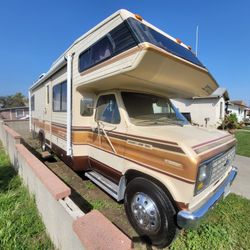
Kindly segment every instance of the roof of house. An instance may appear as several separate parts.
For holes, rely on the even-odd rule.
[[[225,100],[229,100],[229,96],[228,92],[226,88],[225,88],[220,87],[216,89],[211,95],[204,97],[193,97],[193,99],[211,99],[224,97]]]
[[[18,107],[4,108],[0,108],[0,112],[3,111],[11,110],[24,109],[29,109],[29,106],[20,106]]]
[[[233,100],[228,103],[232,106],[239,106],[245,108],[246,110],[250,110],[250,107],[248,106],[247,105],[243,100]]]

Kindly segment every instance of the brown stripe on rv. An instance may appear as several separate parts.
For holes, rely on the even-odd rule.
[[[103,151],[114,155],[118,157],[122,158],[131,162],[139,165],[146,168],[157,172],[174,178],[185,182],[190,184],[194,184],[195,182],[195,180],[191,180],[172,174],[171,172],[167,172],[155,167],[144,164],[141,162],[139,162],[130,158],[129,158],[122,156],[118,155],[114,153],[99,147],[92,145],[89,146],[91,146],[98,149]],[[89,145],[90,144],[83,144],[85,145]],[[195,165],[194,170],[196,167]],[[191,168],[191,165],[190,166]]]
[[[223,146],[214,149],[206,153],[203,153],[199,155],[199,162],[202,162],[207,160],[219,154],[228,150],[234,146],[236,145],[236,141],[234,138],[231,142],[226,144],[227,145],[221,145]]]
[[[185,181],[189,183],[194,183],[196,176],[196,164],[192,162],[190,158],[185,155],[183,151],[180,151],[178,147],[171,145],[155,143],[152,148],[148,148],[139,146],[132,144],[127,143],[126,137],[122,135],[114,137],[114,133],[110,134],[110,139],[117,152],[117,156],[128,160],[142,166],[169,176]],[[103,135],[98,136],[97,134],[92,132],[92,130],[88,127],[82,127],[82,130],[72,130],[72,143],[76,145],[89,145],[113,154],[113,150],[107,140]],[[62,126],[58,127],[55,123],[52,126],[52,134],[66,140],[66,128]],[[169,164],[165,159],[175,162],[181,163],[181,167],[177,168]],[[152,142],[148,141],[140,140],[148,144]],[[158,148],[159,145],[162,148]]]
[[[183,178],[186,180],[193,182],[196,177],[196,164],[188,157],[184,154],[181,154],[177,152],[169,151],[164,151],[154,147],[150,149],[149,148],[139,147],[137,145],[129,144],[124,140],[119,139],[110,137],[111,142],[116,150],[118,156],[127,159],[136,163],[147,167],[165,174],[177,177],[178,175],[181,179]],[[108,152],[113,154],[113,151],[105,136],[95,134],[90,132],[76,132],[74,131],[72,135],[72,140],[73,144],[78,145],[89,145]],[[174,167],[167,162],[165,162],[165,159],[176,162],[180,163],[183,167]]]
[[[192,147],[194,149],[198,148],[211,143],[217,141],[221,140],[222,139],[227,137],[231,137],[232,139],[232,135],[228,134],[230,135],[226,135],[222,137],[218,138],[208,141],[198,144]]]
[[[228,137],[226,138],[225,138],[219,141],[217,141],[208,145],[203,146],[199,148],[195,149],[195,151],[197,154],[201,154],[203,152],[216,147],[232,140],[233,137]]]
[[[184,154],[184,151],[179,147],[174,146],[160,143],[157,143],[152,141],[148,141],[142,140],[138,138],[134,138],[135,142],[137,142],[145,144],[149,144],[156,148],[157,148],[161,149],[175,152]],[[117,138],[121,140],[126,140],[127,142],[128,138],[128,137],[117,134],[110,133],[110,135],[108,132],[108,135],[114,138]],[[129,139],[132,140],[134,139]]]

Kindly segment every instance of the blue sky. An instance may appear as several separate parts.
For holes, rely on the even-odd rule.
[[[250,0],[231,1],[221,0],[202,1],[132,0],[93,0],[89,1],[79,0],[32,0],[2,0],[0,6],[0,95],[9,95],[19,91],[27,95],[28,88],[40,74],[47,71],[54,60],[69,47],[72,42],[99,22],[120,8],[124,8],[141,15],[148,21],[175,37],[179,38],[185,43],[195,48],[195,36],[196,26],[199,25],[199,40],[198,57],[207,67],[221,86],[227,88],[231,99],[242,99],[250,105],[250,13]]]

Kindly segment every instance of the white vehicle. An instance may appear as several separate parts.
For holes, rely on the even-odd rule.
[[[124,200],[125,209],[131,223],[139,234],[155,245],[163,247],[171,243],[179,227],[186,228],[197,222],[223,195],[235,177],[237,172],[232,163],[235,152],[235,138],[226,132],[192,127],[170,102],[169,98],[200,96],[208,96],[219,86],[202,63],[198,60],[189,47],[150,24],[140,17],[125,10],[120,10],[109,17],[74,42],[58,59],[47,72],[30,87],[30,129],[38,134],[43,148],[49,148],[58,154],[61,159],[76,171],[84,171],[86,176],[98,185],[118,201]]]

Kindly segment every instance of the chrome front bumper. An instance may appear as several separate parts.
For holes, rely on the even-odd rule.
[[[224,195],[227,195],[227,189],[229,185],[231,185],[235,178],[237,174],[237,168],[233,167],[227,177],[222,184],[218,187],[214,193],[206,202],[206,203],[196,210],[192,212],[185,210],[180,211],[177,215],[177,223],[179,227],[184,228],[192,228],[196,226],[199,221]]]

